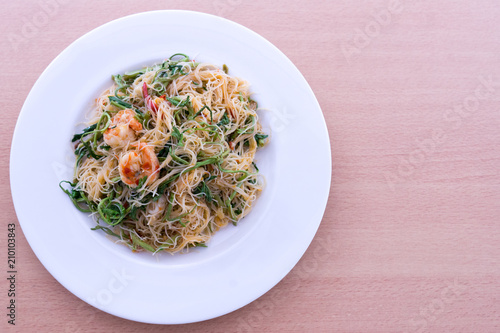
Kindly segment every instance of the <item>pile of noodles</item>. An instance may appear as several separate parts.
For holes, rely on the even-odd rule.
[[[115,84],[101,94],[97,99],[89,124],[95,126],[93,131],[80,139],[88,138],[86,145],[77,139],[75,148],[79,153],[86,149],[93,152],[79,155],[71,192],[66,191],[79,207],[83,207],[95,216],[98,224],[95,229],[100,229],[115,237],[117,242],[124,243],[134,250],[165,251],[173,253],[197,246],[203,246],[217,230],[231,222],[234,224],[250,212],[255,201],[263,188],[264,182],[254,162],[256,150],[267,143],[256,112],[257,104],[250,98],[249,83],[227,74],[227,67],[220,68],[211,64],[194,62],[184,55],[175,55],[163,63],[132,73],[114,76]],[[128,152],[136,149],[138,143],[144,143],[153,148],[159,159],[158,175],[144,179],[135,187],[127,186],[120,177],[119,166],[120,158]],[[111,147],[105,144],[101,134],[110,126],[112,117],[123,108],[112,102],[114,98],[133,106],[144,126],[137,134],[137,138],[118,147]],[[155,106],[155,110],[151,110],[144,95],[144,83]]]

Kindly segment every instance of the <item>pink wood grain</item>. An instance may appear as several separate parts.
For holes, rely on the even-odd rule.
[[[1,5],[0,92],[2,99],[2,120],[0,124],[0,176],[2,220],[0,234],[0,309],[7,307],[6,256],[7,224],[17,221],[9,189],[8,166],[12,133],[23,102],[37,78],[54,57],[78,37],[108,21],[140,11],[177,8],[197,10],[222,16],[247,26],[271,41],[291,59],[306,77],[321,104],[330,134],[333,159],[333,178],[328,206],[316,238],[296,268],[270,292],[251,304],[230,314],[205,322],[179,326],[153,326],[120,319],[97,310],[76,298],[58,283],[38,261],[20,231],[18,237],[18,313],[16,327],[9,326],[2,310],[0,331],[35,332],[411,332],[500,332],[500,4],[496,1],[409,1],[243,1],[239,0],[197,1],[66,1],[51,12],[49,20],[43,20],[42,7],[54,1],[2,1]],[[40,25],[30,33],[25,26],[31,22]],[[11,39],[24,38],[18,45]],[[39,136],[33,149],[40,146]]]

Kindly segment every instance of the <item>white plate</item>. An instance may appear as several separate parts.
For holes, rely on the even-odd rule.
[[[255,300],[273,287],[294,267],[312,240],[322,219],[330,188],[331,162],[329,139],[322,113],[314,94],[301,74],[286,56],[264,38],[242,26],[222,18],[196,12],[180,11],[156,11],[133,15],[110,22],[88,33],[70,45],[44,71],[32,89],[23,107],[16,126],[11,150],[10,175],[13,200],[22,229],[35,254],[51,274],[72,293],[95,307],[117,316],[141,322],[167,324],[186,323],[210,319],[233,311]],[[127,247],[114,244],[102,232],[90,231],[95,222],[85,214],[78,212],[58,186],[59,181],[71,178],[74,158],[71,148],[70,139],[100,92],[112,83],[111,75],[159,62],[176,52],[184,52],[196,60],[228,65],[231,74],[249,80],[260,107],[267,109],[259,111],[266,131],[271,132],[271,144],[257,154],[257,163],[267,180],[267,186],[258,200],[253,211],[235,227],[228,226],[215,235],[206,248],[179,255],[164,254],[154,257],[148,253],[132,253]]]

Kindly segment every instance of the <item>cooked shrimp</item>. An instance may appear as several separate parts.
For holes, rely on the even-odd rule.
[[[134,118],[135,114],[134,110],[128,109],[119,111],[115,116],[112,117],[110,127],[105,131],[104,136],[104,140],[109,146],[114,147],[118,147],[123,146],[132,141],[136,139],[136,132],[142,130],[142,124]]]
[[[132,145],[138,150],[128,152],[120,158],[119,165],[119,171],[122,181],[126,184],[132,187],[136,187],[141,179],[146,176],[149,177],[146,184],[148,185],[152,183],[158,178],[159,170],[159,162],[152,146],[148,146],[146,143],[142,142],[141,143]]]

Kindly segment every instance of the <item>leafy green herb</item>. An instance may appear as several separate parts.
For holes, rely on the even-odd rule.
[[[182,102],[180,98],[180,97],[175,96],[173,97],[165,97],[165,99],[169,101],[171,104],[175,106],[179,106]]]
[[[108,98],[111,104],[122,109],[133,109],[136,113],[134,117],[140,122],[141,122],[144,127],[147,127],[147,123],[150,117],[150,113],[144,114],[140,109],[136,108],[131,104],[115,96],[109,96]]]
[[[158,157],[161,158],[166,158],[168,155],[171,148],[171,144],[169,140],[160,151],[158,154]]]
[[[166,88],[170,83],[181,75],[185,75],[188,74],[183,71],[183,65],[179,65],[180,62],[185,62],[189,61],[189,57],[184,54],[179,53],[174,55],[164,62],[163,62],[159,68],[154,68],[158,70],[155,75],[154,82],[158,82],[162,84],[162,87],[159,92],[162,93],[164,92]],[[174,58],[182,55],[182,58],[178,60],[173,60]]]
[[[128,82],[133,81],[139,76],[143,74],[147,71],[148,68],[142,68],[144,69],[134,70],[136,71],[127,72],[123,74],[123,79]]]
[[[131,237],[133,244],[142,248],[146,250],[151,252],[155,252],[155,251],[154,247],[141,240],[134,232],[130,232]]]
[[[76,134],[73,137],[71,142],[74,142],[81,139],[81,138],[86,136],[87,135],[91,134],[96,129],[97,125],[97,123],[96,123],[82,130],[82,133]]]
[[[227,173],[240,173],[244,174],[237,179],[239,181],[241,181],[253,174],[252,173],[248,171],[244,170],[235,170],[225,169],[223,168],[220,160],[218,160],[217,165],[220,171]]]
[[[193,194],[199,194],[205,196],[206,201],[209,203],[211,203],[213,199],[212,194],[209,187],[208,186],[205,181],[203,181],[193,190]]]
[[[121,99],[114,96],[110,96],[108,97],[111,104],[122,109],[131,109],[132,107],[132,105],[131,104],[126,102]]]
[[[126,89],[131,85],[126,83],[122,75],[118,74],[116,75],[112,75],[112,78],[115,83],[116,83],[117,87],[115,91],[115,96],[118,97],[118,93],[121,92],[125,94],[126,94]]]
[[[180,53],[176,53],[174,54],[168,59],[171,60],[175,57],[177,56],[181,56],[184,57],[180,60],[177,61],[180,62],[186,62],[190,60],[189,56],[185,55],[187,54]]]
[[[169,203],[167,207],[166,213],[164,217],[164,220],[171,222],[180,222],[181,225],[185,226],[185,224],[181,222],[181,219],[190,214],[195,210],[198,205],[196,205],[189,211],[185,213],[173,218],[170,216],[172,211],[174,199],[175,194],[172,192],[168,201]]]
[[[173,202],[175,194],[174,192],[171,192],[168,202],[169,203],[167,207],[166,214],[164,219],[168,221],[169,219],[170,221],[170,215],[172,210],[173,204]]]
[[[104,144],[99,147],[99,148],[109,151],[111,147],[112,146],[106,145],[108,144]]]
[[[255,139],[257,143],[258,147],[262,147],[266,144],[266,140],[265,140],[268,136],[269,135],[261,134],[260,133],[255,135]]]
[[[203,110],[208,109],[210,111],[211,119],[211,123],[213,123],[213,113],[211,109],[206,105],[204,105],[193,117],[193,119],[200,115],[201,114]]]
[[[91,230],[102,230],[109,235],[112,236],[119,238],[122,238],[117,234],[115,233],[110,229],[106,227],[99,225],[94,226],[96,227],[91,228]]]
[[[177,140],[177,144],[180,146],[183,146],[183,133],[181,133],[177,127],[173,127],[171,135]]]
[[[123,86],[127,85],[126,84],[124,80],[122,75],[120,74],[116,74],[118,75],[112,75],[112,78],[114,82],[115,82],[118,87]]]
[[[139,210],[146,208],[144,207],[146,206],[140,207],[136,206],[132,206],[132,207],[129,212],[127,216],[131,219],[133,220],[137,220],[138,218],[137,214]]]
[[[254,116],[253,115],[249,115],[245,121],[245,125],[247,125],[247,127],[242,129],[237,129],[235,133],[238,134],[253,133],[255,128],[256,120]]]
[[[186,165],[190,164],[188,163],[190,162],[183,159],[176,155],[172,149],[170,151],[170,155],[174,161],[175,161],[182,164]]]
[[[165,193],[166,188],[167,188],[170,183],[166,182],[164,182],[160,184],[157,189],[157,196],[158,198]]]
[[[176,106],[181,107],[187,106],[191,104],[190,98],[189,94],[186,99],[185,99]]]
[[[144,177],[140,179],[138,183],[136,188],[139,189],[143,187],[143,186],[146,182],[148,177],[146,176],[144,176]]]
[[[249,97],[248,100],[249,105],[252,110],[257,110],[258,108],[258,103],[254,100]]]
[[[228,125],[230,123],[230,119],[228,118],[227,113],[224,113],[223,117],[221,119],[217,125],[217,126],[221,127],[222,126]]]
[[[172,182],[179,178],[180,174],[181,173],[179,173],[175,175],[166,180],[159,185],[157,192],[160,195],[165,193],[165,191]]]
[[[63,192],[67,194],[76,208],[82,212],[91,212],[95,211],[95,204],[87,198],[84,192],[78,188],[76,184],[64,180],[59,183],[59,186]],[[66,189],[62,186],[63,182],[69,185],[70,189]]]
[[[81,140],[80,144],[77,147],[75,151],[75,156],[76,154],[77,158],[76,164],[79,165],[79,164],[84,157],[91,157],[97,160],[101,158],[104,155],[99,155],[95,152],[91,146],[90,140],[84,141],[86,140]]]
[[[118,224],[125,218],[129,211],[122,204],[118,202],[112,201],[112,196],[107,197],[100,202],[97,209],[103,221],[112,226],[114,226]]]

